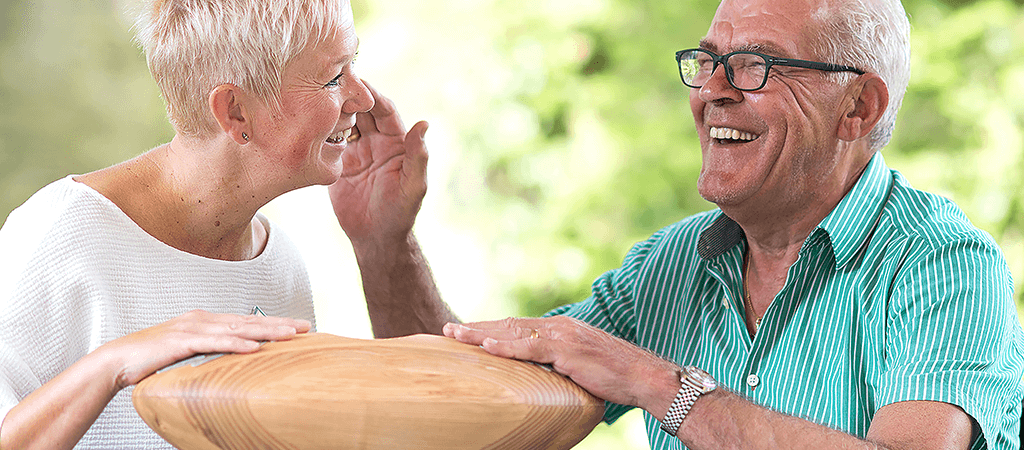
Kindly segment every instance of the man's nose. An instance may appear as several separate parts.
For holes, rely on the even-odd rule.
[[[727,77],[727,69],[724,63],[717,65],[712,74],[699,90],[699,98],[706,103],[719,102],[723,100],[729,100],[737,102],[742,100],[744,94],[731,85]]]

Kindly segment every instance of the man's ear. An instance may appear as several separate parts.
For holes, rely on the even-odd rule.
[[[252,135],[249,122],[246,117],[246,111],[241,101],[242,93],[240,88],[232,84],[222,84],[215,87],[211,92],[208,98],[210,110],[221,129],[233,140],[240,145],[245,145]]]
[[[889,99],[888,89],[884,81],[877,74],[867,73],[857,78],[851,86],[849,94],[852,95],[852,102],[847,98],[845,115],[840,120],[838,130],[838,138],[847,141],[855,141],[867,135],[882,117],[888,105]]]

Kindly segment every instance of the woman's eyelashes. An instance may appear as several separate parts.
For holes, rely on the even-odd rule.
[[[339,85],[340,80],[345,74],[347,68],[350,72],[352,67],[355,63],[355,61],[358,56],[358,51],[353,58],[344,66],[342,71],[334,78],[325,85],[325,87],[334,87]]]

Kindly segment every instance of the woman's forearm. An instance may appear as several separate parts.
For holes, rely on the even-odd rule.
[[[311,329],[309,321],[286,318],[218,314],[195,310],[158,325],[110,341],[84,357],[54,378],[30,394],[10,411],[0,427],[0,449],[70,449],[77,443],[116,394],[123,388],[137,383],[160,368],[199,353],[249,353],[259,349],[259,341],[286,340]]]
[[[9,412],[0,426],[0,449],[69,449],[73,448],[120,389],[117,382],[117,372],[114,362],[102,352],[93,352],[75,363],[57,376],[31,393]]]

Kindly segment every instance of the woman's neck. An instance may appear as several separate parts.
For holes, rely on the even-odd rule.
[[[192,254],[220,260],[247,260],[258,256],[266,245],[267,231],[261,222],[253,219],[257,210],[277,195],[259,191],[253,180],[256,174],[250,173],[243,159],[233,155],[230,148],[208,145],[199,148],[185,145],[176,137],[173,141],[126,162],[75,179],[91,187],[113,202],[145,231],[167,245]]]

